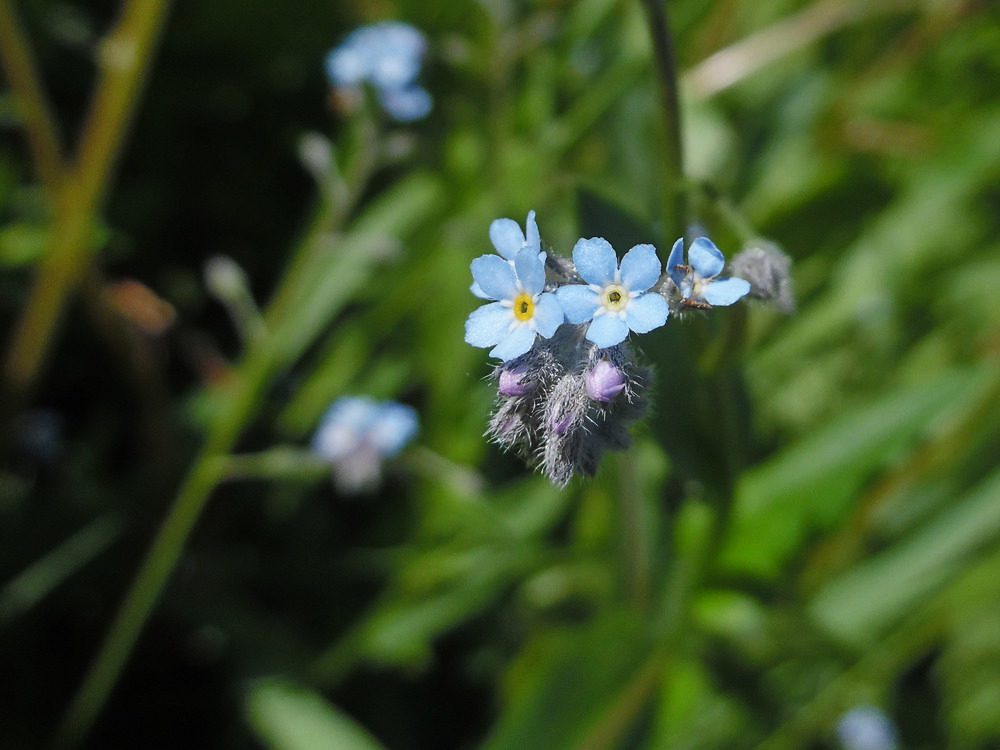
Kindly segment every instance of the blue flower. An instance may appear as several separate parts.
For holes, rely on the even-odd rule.
[[[525,247],[533,248],[537,252],[544,264],[545,257],[541,250],[539,233],[535,217],[535,211],[531,210],[527,216],[524,233],[516,221],[508,218],[497,219],[492,222],[489,229],[489,235],[492,243],[498,254],[513,265],[514,259],[520,250]],[[470,288],[472,294],[482,299],[490,299],[479,286],[477,282],[473,282]]]
[[[312,451],[332,464],[334,477],[340,487],[348,491],[355,491],[377,483],[381,474],[383,459],[395,457],[418,432],[419,424],[416,412],[410,407],[391,401],[377,402],[368,397],[343,397],[334,402],[324,416],[313,440]]]
[[[484,347],[492,346],[491,355],[507,361],[527,352],[533,345],[536,333],[546,338],[551,337],[564,319],[562,308],[553,293],[544,293],[545,279],[544,263],[535,245],[524,245],[514,256],[512,263],[497,255],[484,255],[472,261],[471,267],[474,279],[486,298],[497,301],[481,307],[470,314],[465,326],[465,341],[473,346]]]
[[[619,267],[615,251],[604,238],[579,239],[573,251],[573,259],[577,271],[587,284],[564,285],[555,292],[569,322],[578,324],[591,321],[585,337],[602,349],[622,342],[631,330],[637,333],[646,333],[665,324],[669,314],[668,304],[661,295],[649,291],[660,279],[662,270],[653,245],[636,245],[626,253]]]
[[[331,461],[340,461],[361,451],[370,451],[382,458],[395,457],[416,434],[419,428],[417,414],[412,408],[392,401],[377,402],[367,397],[343,397],[334,402],[324,416],[313,440],[313,451]]]
[[[894,750],[897,746],[897,733],[894,725],[884,712],[874,706],[862,705],[852,709],[842,716],[837,725],[836,733],[844,750]]]
[[[689,265],[683,263],[683,238],[677,240],[672,248],[667,264],[667,270],[671,278],[677,286],[683,298],[696,306],[700,303],[707,303],[712,306],[726,306],[731,305],[748,293],[751,288],[750,283],[743,279],[733,277],[718,279],[718,275],[723,269],[725,261],[722,253],[708,237],[698,237],[692,244],[688,252]]]
[[[387,113],[398,121],[407,122],[422,118],[430,112],[432,101],[428,92],[415,83],[427,45],[424,35],[412,26],[399,22],[387,21],[360,28],[353,32],[337,47],[330,52],[326,60],[326,70],[332,85],[336,87],[356,88],[367,82],[375,88],[380,103]]]

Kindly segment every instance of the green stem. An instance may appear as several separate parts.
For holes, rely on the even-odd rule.
[[[637,481],[638,473],[637,463],[632,452],[625,452],[621,457],[619,463],[619,494],[621,513],[622,538],[630,597],[633,604],[638,611],[646,611],[649,606],[650,586],[649,551],[645,533],[644,512],[641,490]]]
[[[15,331],[5,364],[5,376],[13,401],[21,400],[36,378],[68,298],[83,276],[92,248],[90,229],[102,202],[128,125],[137,103],[137,96],[168,9],[168,0],[129,0],[115,28],[102,43],[100,53],[101,75],[80,140],[75,161],[66,172],[55,207],[56,217],[51,248],[42,263],[22,317]]]
[[[679,97],[674,49],[667,16],[667,0],[642,0],[648,20],[664,110],[664,130],[666,145],[664,156],[664,179],[663,212],[665,239],[670,240],[685,233],[687,219],[687,203],[684,185],[684,168]]]
[[[10,0],[0,0],[0,61],[24,123],[28,144],[38,178],[45,189],[54,210],[63,171],[63,163],[55,119],[42,86],[36,63],[22,27]]]

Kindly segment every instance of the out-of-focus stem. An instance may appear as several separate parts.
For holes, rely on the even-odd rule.
[[[683,155],[677,73],[673,44],[667,17],[667,0],[642,0],[648,19],[664,109],[663,121],[666,145],[664,153],[664,192],[663,201],[664,237],[668,239],[684,234],[686,226],[687,203],[683,179],[684,174]]]
[[[49,198],[50,204],[55,204],[63,169],[61,152],[56,124],[39,76],[33,55],[11,0],[0,0],[0,61],[23,122],[36,173]]]
[[[41,264],[23,315],[16,329],[4,366],[4,374],[11,402],[23,398],[37,376],[68,298],[82,277],[91,253],[90,231],[106,190],[130,120],[136,104],[139,91],[169,6],[168,0],[129,0],[115,28],[102,42],[100,51],[101,75],[80,140],[76,158],[61,181],[51,244]]]

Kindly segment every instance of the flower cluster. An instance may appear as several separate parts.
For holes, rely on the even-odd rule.
[[[337,47],[330,52],[326,60],[326,70],[331,84],[344,102],[351,99],[366,82],[372,86],[383,109],[397,121],[408,122],[423,118],[430,112],[432,105],[431,95],[416,83],[427,44],[423,34],[408,24],[392,21],[387,21],[363,27],[353,32]]]
[[[725,261],[722,253],[706,236],[691,242],[685,263],[683,238],[674,243],[664,270],[652,244],[635,245],[619,260],[614,248],[603,238],[580,239],[572,250],[572,261],[543,252],[534,212],[528,214],[524,232],[511,218],[493,221],[489,234],[497,254],[482,255],[471,262],[473,295],[492,301],[472,312],[465,324],[465,341],[476,347],[492,347],[490,354],[503,361],[492,374],[498,385],[497,406],[486,433],[502,447],[520,452],[560,487],[576,474],[593,475],[605,450],[626,448],[630,442],[628,427],[645,413],[647,402],[644,393],[652,371],[637,364],[628,340],[630,333],[645,334],[690,311],[730,305],[757,289],[742,277],[720,277]],[[751,258],[749,271],[757,267]]]
[[[313,440],[312,451],[333,465],[335,481],[343,491],[356,491],[375,484],[381,476],[383,460],[396,456],[416,434],[419,428],[417,414],[412,408],[392,401],[378,402],[366,397],[343,397],[334,402],[324,416]]]

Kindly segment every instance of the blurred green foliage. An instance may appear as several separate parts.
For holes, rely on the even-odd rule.
[[[468,261],[489,250],[488,222],[537,210],[543,241],[565,255],[579,236],[604,235],[618,248],[653,241],[662,257],[684,228],[665,224],[664,115],[645,17],[639,0],[429,2],[390,0],[366,3],[176,3],[168,16],[106,191],[79,242],[86,259],[71,275],[58,324],[37,349],[48,354],[27,387],[6,380],[0,489],[0,736],[8,747],[47,747],[61,721],[63,740],[88,747],[336,748],[833,748],[836,718],[859,702],[882,706],[899,727],[902,748],[991,748],[1000,744],[1000,174],[1000,16],[994,3],[976,0],[667,2],[680,70],[689,216],[728,254],[767,238],[793,257],[798,309],[790,316],[753,304],[668,326],[635,342],[657,369],[653,412],[628,453],[609,458],[596,479],[558,490],[482,440],[492,396],[485,353],[462,342],[462,322],[473,308]],[[9,87],[0,92],[0,316],[10,349],[40,269],[52,261],[63,204],[51,200],[24,136],[32,124]],[[358,25],[388,17],[406,20],[426,32],[431,46],[422,80],[436,101],[429,119],[404,127],[385,119],[371,101],[353,116],[337,110],[323,76],[324,53]],[[421,436],[369,494],[343,497],[304,448],[325,409],[345,393],[402,400],[421,413]],[[115,3],[16,2],[69,160],[117,11]],[[205,261],[221,253],[245,269],[261,318],[218,304],[201,279]],[[308,132],[329,138],[330,162],[302,166],[297,150]],[[110,666],[101,678],[85,677],[102,647]]]

